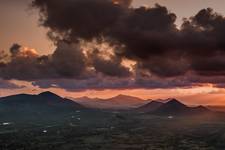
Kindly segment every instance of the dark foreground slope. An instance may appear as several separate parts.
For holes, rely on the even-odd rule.
[[[37,122],[18,124],[17,122],[13,122],[9,125],[2,125],[0,122],[0,149],[5,150],[88,150],[86,149],[93,150],[224,150],[225,148],[225,120],[224,115],[219,116],[215,116],[208,114],[192,116],[174,116],[172,119],[167,116],[158,115],[154,115],[147,113],[124,113],[80,111],[79,113],[64,117],[68,119],[61,120],[57,122],[53,121],[35,123]]]

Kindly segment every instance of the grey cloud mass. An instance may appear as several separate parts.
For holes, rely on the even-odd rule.
[[[191,86],[204,83],[211,83],[222,88],[224,82],[225,70],[225,17],[215,12],[210,8],[202,9],[194,15],[184,20],[182,25],[179,29],[175,24],[176,18],[176,14],[172,13],[164,6],[157,4],[153,7],[143,7],[135,8],[131,7],[131,0],[33,0],[32,7],[40,11],[40,24],[44,27],[48,29],[48,37],[56,44],[57,48],[53,54],[48,56],[41,56],[26,52],[21,54],[21,49],[20,45],[14,44],[10,50],[11,54],[9,62],[2,62],[0,66],[0,77],[6,79],[32,80],[33,84],[45,88],[54,85],[67,89],[104,88],[119,88],[138,87],[155,88],[182,87]],[[82,48],[81,42],[91,42],[96,41],[101,44],[106,43],[110,45],[114,48],[113,54],[107,59],[101,56],[101,51],[97,50],[87,50]],[[132,71],[121,63],[126,59],[137,62]],[[222,79],[215,82],[214,77]],[[102,82],[98,79],[100,75]],[[43,84],[44,80],[49,82]],[[56,79],[61,80],[56,83]],[[73,81],[69,83],[67,80]],[[74,86],[70,86],[72,82]],[[106,52],[110,50],[105,49]]]

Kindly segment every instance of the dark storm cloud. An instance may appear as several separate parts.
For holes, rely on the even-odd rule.
[[[80,91],[92,89],[98,90],[111,89],[134,89],[138,88],[153,89],[159,89],[184,88],[188,88],[196,86],[201,86],[201,85],[206,83],[210,83],[214,84],[215,87],[224,88],[225,82],[225,77],[223,76],[217,76],[217,78],[208,76],[202,76],[190,74],[183,76],[167,78],[162,78],[148,74],[148,72],[144,72],[143,70],[136,69],[135,77],[131,78],[120,78],[106,77],[99,74],[90,78],[83,80],[70,79],[44,80],[39,80],[32,82],[33,85],[38,87],[41,88],[62,88],[67,90],[68,91]]]
[[[114,77],[112,76],[123,77],[127,77],[131,74],[130,73],[129,69],[125,67],[120,64],[121,62],[121,60],[119,60],[116,58],[115,58],[111,60],[105,60],[101,58],[97,57],[93,59],[93,65],[96,71],[99,72],[100,72],[106,75],[110,76]]]
[[[112,1],[108,0],[68,0],[64,1],[60,0],[34,0],[33,6],[40,9],[42,15],[41,22],[44,26],[50,28],[50,35],[71,41],[80,39],[87,40],[96,38],[99,39],[103,37],[109,40],[110,44],[116,44],[121,47],[116,52],[117,55],[133,59],[139,62],[140,67],[147,68],[152,73],[164,77],[184,75],[190,70],[203,75],[212,73],[212,75],[222,75],[225,69],[222,61],[211,61],[211,56],[217,58],[218,52],[222,60],[224,56],[223,52],[225,49],[225,32],[224,34],[225,21],[224,17],[216,13],[214,13],[212,9],[206,9],[200,10],[195,16],[185,20],[180,30],[175,26],[176,15],[168,11],[166,7],[161,6],[157,4],[155,7],[149,8],[144,7],[136,8],[129,7],[130,1],[116,0]],[[201,68],[201,60],[206,60],[207,65]]]
[[[33,2],[33,6],[39,8],[42,14],[40,19],[43,26],[52,28],[49,34],[52,38],[60,39],[61,38],[69,40],[76,40],[80,38],[91,39],[94,37],[99,37],[109,29],[113,27],[114,24],[123,13],[124,10],[118,5],[114,5],[111,0],[35,0]]]
[[[38,67],[35,65],[38,65],[37,58],[36,54],[34,52],[30,51],[24,51],[22,50],[20,45],[16,44],[12,44],[14,45],[10,48],[10,52],[11,54],[8,59],[10,60],[5,59],[7,60],[3,60],[0,66],[0,77],[6,79],[19,79],[28,80],[31,78],[37,78],[36,74],[38,70]]]
[[[57,44],[57,48],[53,54],[48,56],[40,56],[32,52],[21,52],[21,47],[18,45],[13,45],[11,49],[11,56],[10,61],[1,63],[0,68],[0,77],[8,79],[32,80],[34,85],[44,88],[57,86],[65,89],[106,88],[140,88],[138,87],[153,88],[187,87],[205,83],[212,83],[221,87],[225,81],[223,78],[225,74],[225,18],[221,15],[209,8],[200,10],[196,15],[184,20],[182,25],[179,29],[175,23],[177,15],[171,12],[165,7],[157,4],[153,7],[144,7],[134,8],[130,5],[132,0],[33,0],[32,6],[40,11],[40,24],[48,29],[48,36]],[[87,50],[81,48],[81,42],[94,42],[107,43],[114,48],[113,54],[104,57],[100,50]],[[129,59],[137,62],[132,73],[127,67],[122,65],[123,59]],[[106,48],[104,51],[110,52]]]
[[[50,80],[43,80],[35,81],[31,84],[40,88],[48,88],[55,87],[65,89],[68,91],[81,90],[95,89],[96,90],[113,89],[132,88],[134,84],[131,83],[130,80],[123,78],[117,78],[107,77],[100,75],[98,75],[92,78],[89,78],[85,80],[68,79]]]
[[[225,54],[221,52],[221,54],[216,54],[206,57],[199,57],[192,59],[192,67],[195,71],[197,73],[200,75],[207,76],[218,76],[222,75],[225,76]]]
[[[84,64],[85,66],[84,57],[79,47],[69,45],[64,43],[59,43],[61,44],[58,44],[57,48],[53,54],[48,56],[39,56],[34,50],[30,49],[23,49],[21,45],[15,44],[13,45],[10,50],[11,54],[10,60],[7,62],[2,63],[0,67],[0,77],[7,79],[28,80],[58,78],[79,78],[79,77],[83,72],[85,68]]]
[[[200,11],[194,16],[189,20],[184,22],[182,29],[184,49],[186,48],[188,53],[191,64],[192,69],[201,75],[213,76],[218,75],[224,75],[225,69],[225,60],[224,62],[225,54],[225,18],[222,16],[214,12],[209,7],[208,9],[204,9]]]
[[[95,49],[89,56],[92,62],[93,67],[94,67],[97,72],[100,72],[106,75],[114,77],[114,76],[121,77],[127,77],[131,75],[129,68],[126,67],[121,65],[122,61],[123,60],[119,57],[114,56],[110,55],[108,59],[106,59],[102,56],[100,56],[101,52],[99,50]]]
[[[163,53],[163,52],[173,48],[174,40],[171,38],[175,37],[176,32],[175,23],[176,18],[175,14],[169,13],[166,8],[159,5],[154,6],[156,7],[151,8],[139,7],[141,8],[131,9],[130,7],[129,13],[118,21],[110,34],[114,38],[120,42],[121,44],[125,45],[125,50],[124,55],[128,57],[135,57],[147,59],[150,55],[159,54]]]
[[[10,49],[10,53],[13,55],[17,55],[19,53],[21,46],[22,45],[20,45],[16,43],[17,44],[13,44]]]
[[[140,57],[148,57],[150,53],[159,53],[165,49],[168,49],[173,46],[173,40],[170,36],[175,36],[177,30],[175,25],[176,15],[168,11],[166,7],[158,5],[152,8],[144,8],[146,7],[135,8],[123,7],[123,3],[131,3],[124,0],[62,0],[35,0],[32,6],[39,8],[42,15],[40,22],[42,25],[51,29],[48,35],[54,39],[62,39],[70,41],[81,39],[88,40],[95,39],[95,38],[99,39],[103,37],[109,38],[110,42],[118,42],[126,47],[127,51],[123,53],[133,56],[134,55]]]
[[[200,50],[198,51],[204,50],[210,53],[211,52],[216,52],[216,50],[220,50],[224,51],[225,50],[225,46],[224,41],[225,43],[224,37],[225,39],[225,33],[224,29],[225,25],[225,20],[224,16],[214,12],[212,9],[208,8],[209,9],[204,9],[199,11],[195,16],[191,17],[191,19],[185,21],[182,27],[183,35],[184,33],[184,38],[188,39],[190,41],[185,41],[187,42],[185,46],[185,47],[190,48],[193,50]]]
[[[144,69],[146,69],[152,73],[158,76],[163,78],[170,77],[174,77],[182,75],[184,75],[189,68],[190,67],[188,61],[184,58],[181,56],[174,55],[168,54],[165,57],[165,53],[161,55],[155,56],[151,56],[149,59],[140,61],[137,67]],[[163,60],[163,61],[161,60],[162,58]]]
[[[85,70],[85,57],[78,45],[72,47],[64,43],[60,43],[57,48],[53,54],[51,59],[52,67],[55,68],[56,72],[62,76],[63,77],[77,77],[81,75]]]
[[[60,88],[65,89],[68,91],[75,91],[90,90],[94,89],[94,90],[115,89],[132,89],[141,88],[152,89],[156,89],[165,88],[163,89],[175,88],[182,87],[180,88],[187,87],[191,87],[195,85],[186,80],[180,79],[168,79],[164,80],[157,78],[141,78],[133,80],[131,80],[128,78],[116,78],[106,77],[99,75],[101,76],[95,76],[94,78],[90,78],[85,80],[67,79],[51,80],[40,80],[32,82],[32,85],[36,86],[40,88]]]
[[[126,77],[130,75],[129,69],[121,65],[122,60],[116,57],[112,56],[110,60],[106,60],[102,58],[96,53],[90,52],[93,57],[88,59],[84,54],[82,48],[77,44],[68,44],[64,42],[58,42],[57,47],[53,54],[46,56],[40,56],[35,50],[31,49],[26,49],[22,47],[22,46],[18,44],[14,44],[10,49],[11,54],[8,61],[4,61],[0,62],[0,78],[9,79],[25,80],[28,81],[46,79],[60,79],[58,78],[78,79],[80,80],[89,78],[96,75],[97,73],[101,73],[106,76],[119,77]],[[4,52],[0,55],[0,59],[2,55],[2,60],[3,60]],[[88,64],[88,61],[91,61],[91,64]],[[88,69],[93,67],[95,69]]]

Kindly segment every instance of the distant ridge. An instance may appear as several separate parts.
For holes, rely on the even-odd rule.
[[[73,100],[87,107],[93,108],[104,109],[117,109],[121,110],[137,108],[149,102],[150,101],[146,101],[140,98],[135,97],[126,95],[124,95],[121,94],[114,97],[106,99],[93,98],[93,99],[88,97],[74,98]]]
[[[193,107],[189,107],[179,101],[175,99],[172,99],[166,103],[162,105],[157,109],[154,111],[153,112],[154,114],[171,115],[178,115],[193,114],[191,115],[202,113],[210,112],[211,111],[207,108],[203,106]]]

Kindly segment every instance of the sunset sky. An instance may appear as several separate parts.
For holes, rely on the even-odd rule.
[[[79,97],[83,96],[107,98],[121,94],[131,95],[145,99],[160,99],[175,97],[188,104],[225,105],[225,8],[225,0],[190,0],[186,1],[174,0],[71,0],[0,0],[0,16],[1,20],[0,31],[0,96],[4,96],[21,93],[38,93],[49,90],[65,97]]]

